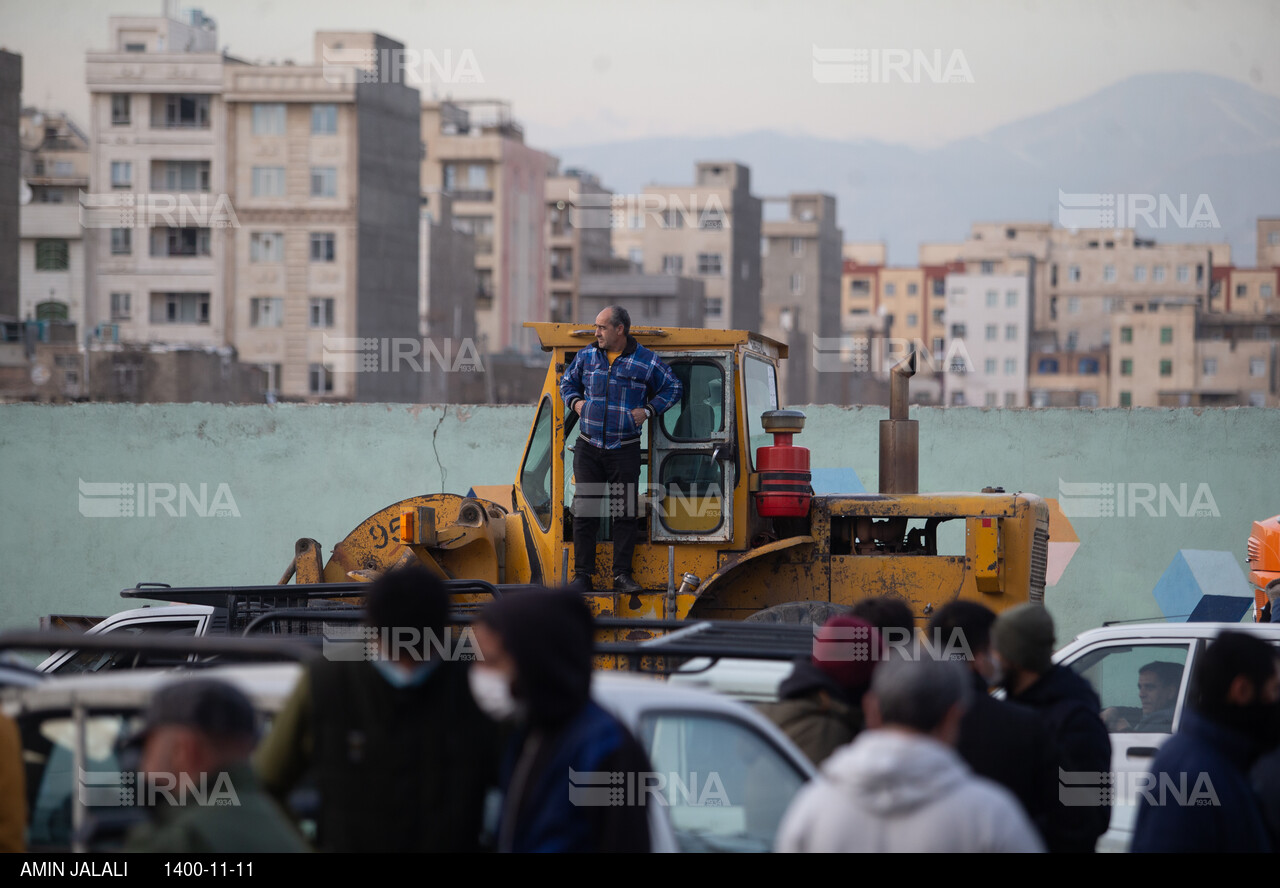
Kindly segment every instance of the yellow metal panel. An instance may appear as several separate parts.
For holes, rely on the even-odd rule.
[[[971,518],[966,522],[971,542],[973,571],[977,590],[986,593],[999,592],[1003,585],[1000,577],[1002,562],[1000,532],[1000,518]]]

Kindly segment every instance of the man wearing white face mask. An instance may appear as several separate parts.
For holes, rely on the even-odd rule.
[[[309,665],[254,760],[264,786],[282,801],[308,770],[314,769],[321,798],[318,816],[318,848],[333,851],[480,851],[485,794],[496,785],[500,746],[497,726],[477,706],[469,688],[468,665],[442,655],[465,648],[448,642],[449,591],[422,567],[389,572],[373,583],[366,599],[366,623],[378,641],[373,659],[320,661]]]
[[[632,776],[633,785],[652,770],[645,752],[624,725],[590,699],[594,629],[592,616],[580,593],[541,590],[506,594],[485,608],[474,626],[481,657],[470,673],[472,692],[480,706],[495,719],[514,722],[514,733],[501,770],[502,807],[496,831],[499,852],[590,852],[651,850],[646,809],[643,805],[598,803],[590,792],[575,797],[573,773],[588,772]]]

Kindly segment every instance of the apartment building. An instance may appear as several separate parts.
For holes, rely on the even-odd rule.
[[[435,349],[422,357],[425,363],[420,398],[424,403],[457,403],[469,401],[474,396],[462,375],[454,371],[466,364],[469,370],[478,369],[471,365],[480,361],[476,340],[476,275],[473,236],[454,227],[451,196],[443,191],[423,193],[420,225],[419,334],[424,340],[424,349]]]
[[[442,190],[453,195],[455,222],[474,236],[478,291],[477,319],[481,349],[487,353],[511,349],[527,355],[539,350],[536,335],[522,327],[525,321],[547,319],[551,313],[546,266],[547,232],[546,179],[557,168],[556,158],[524,144],[523,128],[512,118],[509,102],[488,100],[424,102],[421,108],[421,140],[426,149],[421,161],[421,188]]]
[[[640,214],[643,236],[641,254],[642,268],[646,273],[696,277],[705,283],[706,313],[703,326],[709,328],[759,330],[761,323],[761,246],[762,202],[750,192],[750,169],[743,164],[727,161],[705,161],[696,163],[693,185],[656,185],[646,187],[638,200],[620,208],[625,218]]]
[[[87,277],[85,326],[109,325],[110,338],[133,342],[180,342],[209,348],[228,344],[225,262],[231,219],[227,203],[226,112],[222,97],[224,68],[235,63],[218,52],[216,24],[195,9],[181,21],[167,16],[112,16],[108,22],[108,49],[87,54],[86,79],[90,95],[90,187],[83,210],[88,261],[95,273]]]
[[[631,271],[629,266],[606,271],[586,272],[580,276],[579,309],[583,325],[587,326],[600,311],[614,305],[621,305],[627,309],[633,327],[700,327],[705,313],[704,281],[695,278],[658,274],[648,274]]]
[[[946,320],[950,326],[945,368],[946,404],[953,406],[1026,407],[1028,372],[1028,336],[1030,329],[1030,305],[1027,277],[1019,275],[989,275],[952,273],[945,278]]]
[[[22,81],[22,56],[0,49],[0,318],[16,318],[19,311],[19,246],[20,230],[19,205],[19,180],[21,163],[19,141]]]
[[[834,403],[843,391],[837,378],[839,371],[823,358],[838,347],[841,329],[841,307],[842,233],[836,224],[836,202],[834,196],[818,193],[798,193],[777,201],[785,206],[787,218],[762,223],[762,333],[788,345],[792,357],[779,368],[779,388],[787,404]]]
[[[84,231],[80,223],[79,195],[89,184],[90,151],[88,136],[63,113],[27,108],[22,111],[20,129],[21,157],[19,275],[19,317],[24,320],[67,321],[85,330],[85,289],[87,274]]]
[[[1260,217],[1256,223],[1256,238],[1257,266],[1261,268],[1280,268],[1280,217]]]
[[[420,392],[421,343],[414,351],[412,331],[418,330],[420,225],[418,92],[377,67],[403,45],[373,33],[319,32],[314,35],[314,65],[227,65],[224,75],[227,192],[239,223],[228,234],[225,255],[226,327],[243,360],[271,367],[273,384],[285,398],[418,401]],[[342,50],[356,50],[373,60],[351,77],[320,63]]]
[[[580,305],[581,276],[612,259],[610,191],[602,187],[597,177],[586,171],[572,168],[548,177],[546,181],[547,241],[549,252],[547,289],[550,295],[552,321],[584,323],[591,320]]]

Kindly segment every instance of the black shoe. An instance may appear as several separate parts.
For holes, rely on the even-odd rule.
[[[576,574],[568,586],[570,590],[584,594],[589,594],[594,592],[593,580],[590,576],[581,574]]]
[[[614,577],[613,586],[613,590],[618,593],[634,595],[644,590],[643,587],[634,580],[630,575],[624,574],[619,574]]]

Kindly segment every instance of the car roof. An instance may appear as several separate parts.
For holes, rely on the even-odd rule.
[[[1260,636],[1269,641],[1280,643],[1280,623],[1174,622],[1148,622],[1111,625],[1087,630],[1078,634],[1062,651],[1072,650],[1084,644],[1107,640],[1180,640],[1211,639],[1225,631],[1238,631]]]

